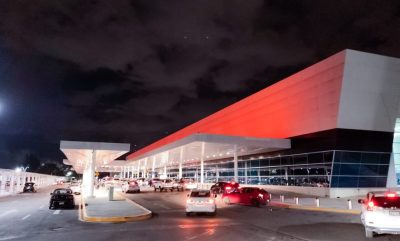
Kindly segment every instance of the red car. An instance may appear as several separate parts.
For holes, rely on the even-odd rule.
[[[239,187],[239,183],[235,182],[218,182],[211,186],[210,191],[214,194],[227,193],[232,192],[238,189]]]
[[[261,205],[266,205],[270,202],[270,198],[269,193],[265,190],[261,188],[253,187],[243,187],[231,192],[224,192],[222,195],[222,199],[224,203],[229,204],[235,204],[235,203],[239,204],[257,206],[257,207]]]

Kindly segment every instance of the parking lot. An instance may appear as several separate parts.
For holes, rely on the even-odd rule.
[[[143,221],[112,224],[113,223],[87,223],[79,220],[79,211],[78,206],[74,209],[60,209],[52,210],[48,209],[49,194],[54,187],[41,190],[37,193],[21,194],[0,199],[0,240],[58,240],[62,239],[71,240],[94,240],[98,241],[119,240],[225,240],[231,241],[236,240],[347,240],[351,241],[366,240],[363,228],[357,215],[295,210],[267,206],[257,207],[234,205],[226,205],[217,200],[218,211],[215,217],[204,215],[185,216],[185,205],[187,192],[155,192],[151,189],[137,193],[123,194],[128,198],[147,208],[153,212],[153,218]],[[373,240],[400,240],[400,236],[382,235]],[[79,202],[80,196],[75,196],[75,200]]]

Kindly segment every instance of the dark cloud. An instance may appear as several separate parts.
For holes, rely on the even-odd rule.
[[[33,1],[5,1],[0,1],[0,100],[5,107],[0,116],[0,165],[12,166],[13,162],[31,151],[43,158],[61,160],[58,144],[60,139],[129,142],[141,147],[154,141],[318,61],[346,48],[400,57],[400,2],[393,0],[383,1],[277,1],[271,0],[231,1],[126,0],[112,1],[53,1],[49,0]]]

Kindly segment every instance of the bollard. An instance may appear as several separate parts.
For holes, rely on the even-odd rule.
[[[298,205],[299,205],[299,198],[297,197],[295,197],[295,204]]]
[[[318,197],[314,200],[316,201],[316,206],[319,207],[320,207],[320,201]]]
[[[110,186],[109,189],[109,201],[113,201],[114,193],[114,186]]]
[[[348,209],[351,210],[352,208],[352,201],[351,200],[347,200],[348,204]]]

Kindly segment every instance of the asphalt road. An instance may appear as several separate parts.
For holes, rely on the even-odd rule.
[[[78,241],[143,240],[179,241],[184,240],[220,240],[224,241],[245,240],[345,240],[353,241],[365,240],[363,227],[359,222],[359,217],[355,215],[315,212],[265,207],[259,208],[235,205],[227,206],[220,204],[216,217],[211,217],[203,215],[189,217],[185,217],[184,206],[187,194],[180,192],[175,192],[127,194],[128,197],[154,212],[154,217],[148,220],[131,223],[110,224],[106,223],[86,223],[78,220],[78,209],[72,210],[49,210],[48,205],[51,189],[45,189],[33,194],[20,194],[12,197],[0,198],[0,240],[38,240],[42,241],[69,240]],[[373,240],[400,240],[400,236],[382,235]]]

